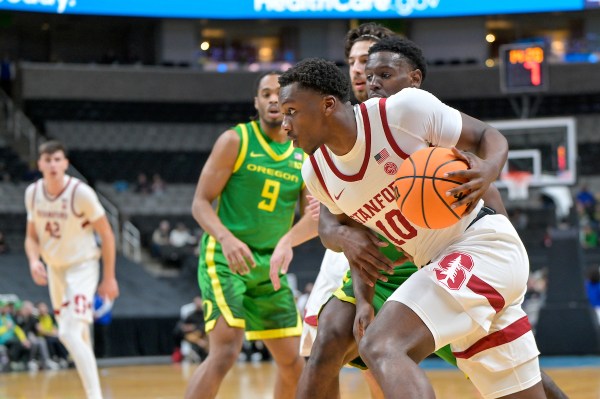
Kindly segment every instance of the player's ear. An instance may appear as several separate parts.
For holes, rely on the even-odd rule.
[[[422,73],[420,69],[416,69],[410,72],[411,86],[411,87],[418,88],[420,88],[420,86],[422,82]]]
[[[337,98],[331,95],[327,95],[323,97],[322,102],[323,110],[324,114],[328,116],[328,115],[332,114],[337,104]]]
[[[258,112],[258,97],[254,97],[254,107]]]

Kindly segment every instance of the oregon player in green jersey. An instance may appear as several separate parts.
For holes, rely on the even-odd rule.
[[[237,359],[245,335],[248,340],[262,339],[278,365],[274,398],[293,398],[304,361],[298,353],[301,324],[292,292],[282,275],[282,289],[275,291],[269,276],[270,266],[286,271],[292,257],[292,247],[317,235],[317,223],[309,216],[303,216],[292,227],[296,205],[300,199],[300,209],[304,210],[306,194],[301,175],[301,167],[304,156],[302,150],[296,149],[280,129],[282,120],[278,102],[279,87],[277,73],[268,73],[258,78],[255,101],[259,119],[235,127],[223,133],[218,139],[200,175],[192,207],[192,213],[205,232],[202,242],[198,272],[199,283],[205,305],[206,330],[209,336],[209,355],[191,377],[185,398],[214,398],[224,377]],[[211,205],[214,199],[219,201],[216,210]]]

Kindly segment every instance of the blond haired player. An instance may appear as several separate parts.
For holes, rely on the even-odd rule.
[[[97,286],[99,295],[113,301],[120,293],[115,276],[115,242],[113,232],[95,192],[89,186],[78,179],[65,174],[69,164],[64,146],[55,140],[40,145],[38,167],[43,177],[30,185],[25,192],[25,202],[27,210],[27,229],[25,241],[25,249],[32,277],[36,284],[49,286],[50,297],[59,328],[59,337],[70,353],[74,361],[88,399],[101,399],[102,397],[96,361],[89,337],[89,325],[92,321],[93,299]],[[103,279],[98,287],[100,255],[103,261]],[[101,252],[97,246],[94,231],[101,239]]]

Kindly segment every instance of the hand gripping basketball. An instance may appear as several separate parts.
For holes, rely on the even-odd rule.
[[[439,147],[429,147],[415,152],[401,164],[397,173],[394,188],[399,209],[409,222],[419,227],[431,229],[440,229],[448,227],[459,221],[468,207],[465,205],[452,209],[451,205],[465,196],[469,192],[461,192],[453,196],[446,196],[446,192],[469,181],[459,177],[445,177],[446,173],[458,170],[466,170],[469,166],[462,160],[457,158],[451,149]]]

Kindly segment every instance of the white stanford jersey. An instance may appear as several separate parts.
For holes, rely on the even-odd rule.
[[[39,240],[42,259],[48,266],[62,268],[100,257],[100,252],[95,239],[91,223],[102,217],[105,213],[94,191],[86,184],[76,178],[66,175],[64,181],[64,187],[60,194],[55,197],[50,197],[46,191],[42,178],[27,187],[25,198],[25,203],[27,210],[27,220],[34,223],[37,236]]]
[[[310,192],[330,209],[333,214],[344,213],[356,221],[383,235],[392,243],[414,257],[414,262],[420,267],[427,263],[463,233],[482,205],[482,200],[474,211],[452,226],[438,230],[424,229],[410,224],[401,213],[396,204],[393,188],[396,173],[401,162],[415,151],[429,146],[452,147],[458,142],[462,127],[462,119],[458,111],[444,104],[428,92],[419,89],[407,88],[386,99],[371,99],[355,107],[357,130],[357,141],[350,152],[342,156],[336,156],[325,146],[320,147],[314,154],[305,160],[302,171],[303,177]]]

